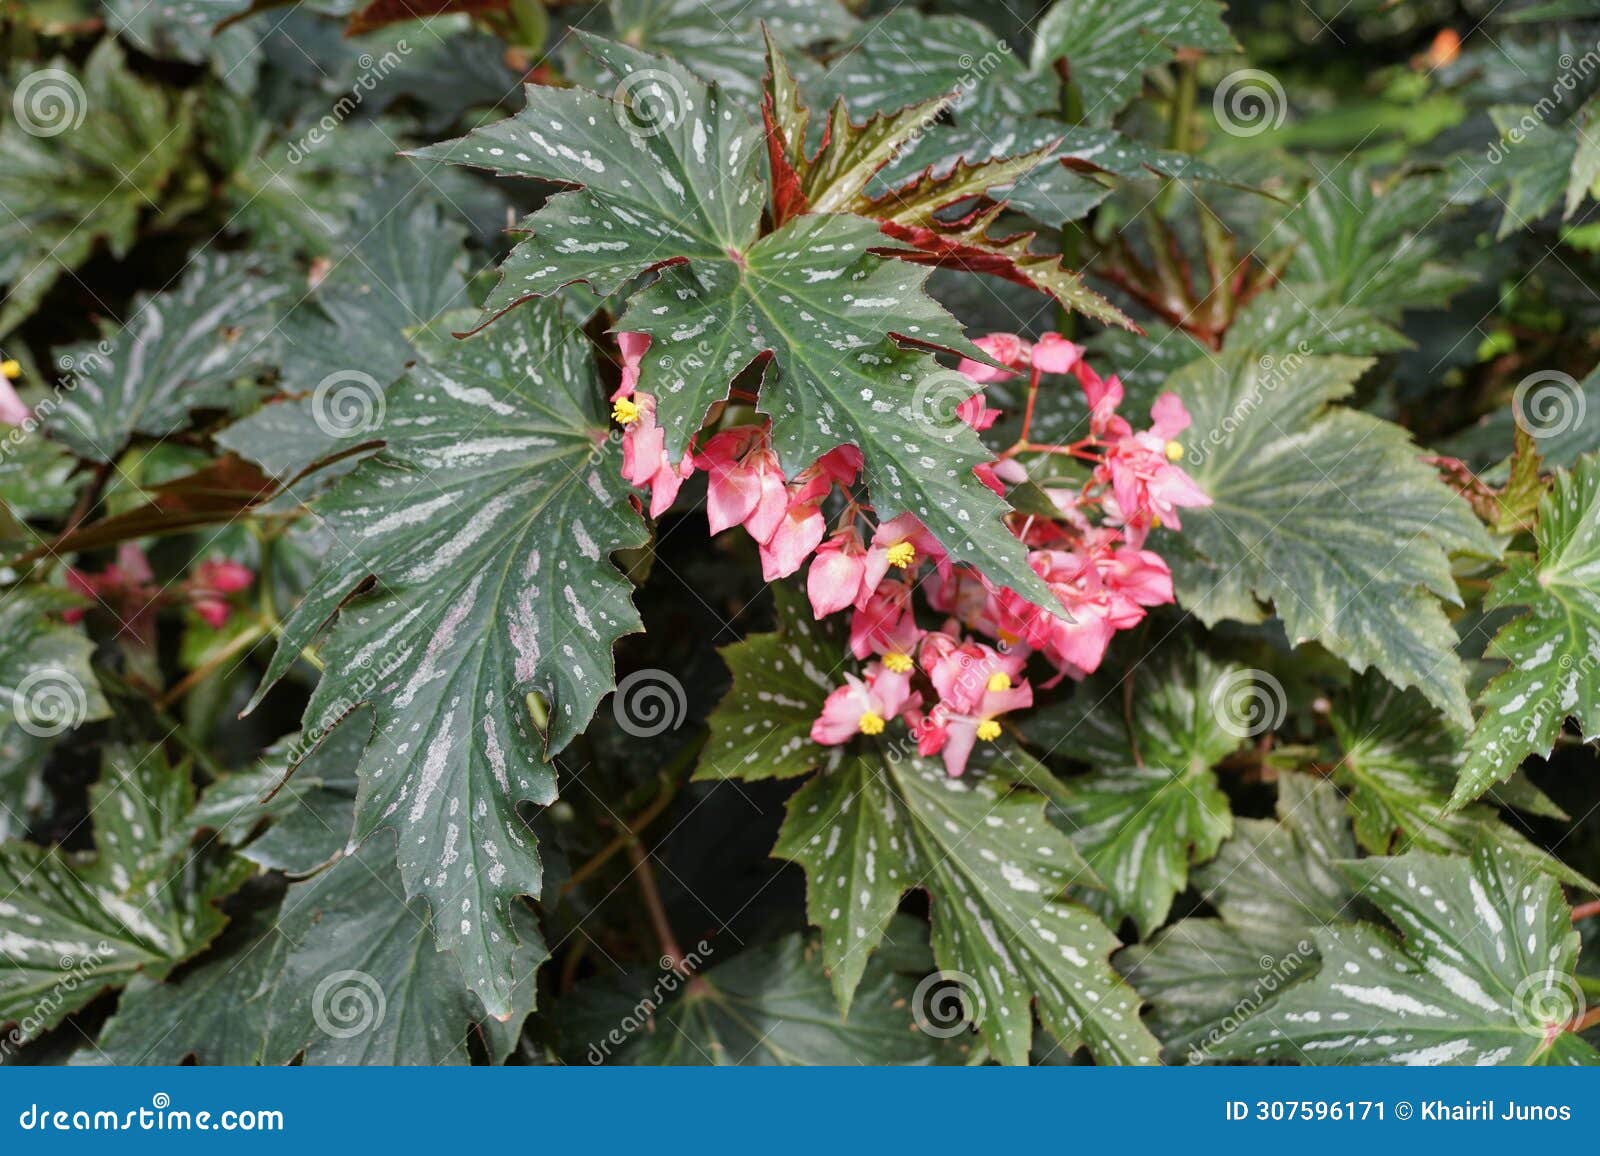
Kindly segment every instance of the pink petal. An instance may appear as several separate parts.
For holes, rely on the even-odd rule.
[[[849,554],[840,548],[824,546],[817,554],[809,569],[807,589],[814,615],[818,620],[854,604],[860,592],[865,561],[863,554]]]
[[[1159,397],[1151,408],[1152,423],[1152,432],[1165,441],[1174,439],[1191,425],[1191,418],[1180,398],[1174,393],[1166,392]]]
[[[762,495],[763,479],[759,473],[733,466],[714,464],[708,472],[707,507],[709,530],[712,536],[746,521],[754,513]]]
[[[745,520],[745,528],[758,544],[765,545],[779,529],[787,515],[790,505],[788,492],[781,476],[769,470],[761,475],[760,496],[754,509]]]
[[[943,761],[948,774],[953,777],[959,777],[963,774],[976,740],[977,720],[956,717],[951,720],[947,729],[947,738],[942,750]]]
[[[31,411],[21,400],[15,389],[4,376],[0,376],[0,424],[15,426],[21,426],[32,416]]]
[[[1057,374],[1069,372],[1083,357],[1083,348],[1055,333],[1049,333],[1042,336],[1033,346],[1032,357],[1032,366],[1042,372]]]
[[[768,542],[760,547],[764,580],[774,581],[795,573],[821,542],[826,532],[826,522],[818,509],[808,506],[790,510]]]

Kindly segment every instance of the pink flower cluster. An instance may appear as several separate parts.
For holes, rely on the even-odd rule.
[[[946,616],[940,629],[924,632],[916,626],[912,602],[915,572],[889,580],[878,567],[866,567],[861,579],[879,582],[867,599],[841,597],[857,579],[819,554],[809,576],[813,609],[819,618],[846,605],[855,605],[850,638],[854,657],[878,659],[831,694],[812,730],[813,740],[828,745],[883,731],[890,720],[903,717],[922,755],[940,754],[950,775],[961,775],[977,743],[1000,736],[999,716],[1033,704],[1033,689],[1022,673],[1035,652],[1057,669],[1054,678],[1080,678],[1098,668],[1114,635],[1140,622],[1149,608],[1174,601],[1171,569],[1145,542],[1156,526],[1182,527],[1180,509],[1208,505],[1210,500],[1177,464],[1183,452],[1175,440],[1190,420],[1178,397],[1165,394],[1153,405],[1150,428],[1138,432],[1117,412],[1125,393],[1117,377],[1103,378],[1085,361],[1081,347],[1052,334],[1033,344],[1003,333],[976,342],[1006,370],[964,360],[960,369],[981,386],[1024,371],[1031,375],[1022,433],[1012,451],[976,471],[999,495],[1028,476],[1017,459],[1024,454],[1062,455],[1091,464],[1087,481],[1068,487],[1044,485],[1058,512],[1055,518],[1011,516],[1011,529],[1029,547],[1028,562],[1060,602],[1060,612],[1041,608],[969,567],[952,566],[934,544],[925,554],[935,564],[920,583],[930,609]],[[1072,374],[1090,405],[1089,434],[1071,445],[1040,445],[1027,440],[1034,404],[1043,374]],[[957,410],[962,419],[981,432],[1000,416],[978,391]],[[997,645],[960,636],[963,629],[993,640]]]
[[[828,526],[821,507],[836,485],[849,488],[862,468],[861,452],[849,444],[836,447],[791,479],[785,477],[771,444],[767,426],[744,425],[722,429],[674,465],[666,452],[664,432],[655,422],[655,398],[638,390],[640,361],[651,340],[646,334],[621,333],[618,340],[623,357],[623,379],[613,398],[613,417],[624,425],[622,475],[633,485],[651,490],[650,515],[657,518],[671,506],[683,482],[698,470],[706,473],[708,521],[713,534],[741,524],[758,544],[765,580],[772,581],[794,574],[823,542]]]
[[[87,597],[110,607],[137,637],[147,636],[143,626],[152,612],[169,602],[186,602],[211,629],[222,629],[232,612],[229,596],[250,588],[256,576],[249,568],[225,558],[207,559],[169,593],[158,584],[145,552],[135,543],[124,543],[118,549],[117,560],[97,573],[72,569],[67,572],[68,587]],[[80,607],[65,611],[67,621],[80,621],[87,612]]]
[[[1152,407],[1150,428],[1137,431],[1117,412],[1125,393],[1117,377],[1102,378],[1087,362],[1082,348],[1053,333],[1034,344],[1011,334],[994,334],[974,342],[1004,368],[963,360],[959,368],[979,387],[956,411],[971,428],[985,432],[1002,415],[988,406],[981,386],[1027,372],[1029,383],[1021,436],[1012,448],[974,472],[999,495],[1028,477],[1019,459],[1025,455],[1060,455],[1090,464],[1086,480],[1065,486],[1047,481],[1042,486],[1056,508],[1056,517],[1010,515],[1010,528],[1028,548],[1028,563],[1054,594],[1060,608],[1041,608],[970,567],[955,565],[925,527],[909,513],[880,521],[849,492],[863,465],[858,450],[840,445],[791,480],[784,476],[764,425],[723,428],[677,465],[668,460],[652,397],[638,391],[640,358],[650,342],[643,334],[622,334],[623,382],[614,397],[614,417],[625,425],[623,473],[631,483],[651,489],[651,515],[662,514],[695,469],[707,473],[709,522],[713,534],[741,523],[758,543],[767,581],[794,574],[813,555],[806,587],[815,617],[851,610],[850,647],[856,660],[873,660],[832,692],[812,729],[813,740],[830,746],[883,732],[891,720],[905,719],[922,755],[941,755],[949,774],[961,775],[976,744],[1000,736],[999,715],[1032,705],[1034,693],[1023,672],[1035,652],[1064,677],[1080,678],[1098,668],[1115,633],[1140,622],[1149,608],[1174,601],[1171,571],[1145,541],[1158,525],[1181,529],[1181,510],[1211,502],[1178,464],[1183,450],[1176,440],[1191,420],[1177,396],[1165,393]],[[1090,407],[1089,434],[1070,445],[1043,445],[1028,440],[1034,405],[1045,374],[1074,376]],[[912,594],[920,585],[930,609],[946,617],[939,629],[925,631],[916,624]],[[831,531],[822,507],[837,486],[845,491]],[[963,629],[992,640],[995,644],[962,637]]]

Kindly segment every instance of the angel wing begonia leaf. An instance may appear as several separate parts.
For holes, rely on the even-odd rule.
[[[575,89],[531,88],[524,112],[458,140],[423,150],[422,156],[574,185],[523,223],[532,235],[514,250],[487,305],[491,313],[581,279],[608,294],[646,270],[662,269],[658,280],[634,296],[618,328],[652,336],[641,363],[640,389],[655,397],[669,457],[680,457],[712,405],[726,397],[733,377],[758,358],[771,357],[777,375],[762,391],[761,408],[773,418],[772,443],[790,478],[842,443],[860,447],[874,507],[884,519],[908,511],[923,521],[950,554],[1044,605],[1050,597],[1001,521],[1005,507],[971,472],[988,457],[974,433],[935,404],[954,387],[930,355],[904,347],[907,343],[985,357],[966,340],[955,320],[921,289],[925,274],[880,254],[903,248],[862,217],[820,214],[797,217],[765,236],[759,231],[768,193],[761,172],[760,134],[719,92],[672,62],[591,37],[588,45],[622,79],[614,99]]]
[[[612,646],[640,626],[629,583],[609,559],[614,552],[644,545],[646,528],[627,498],[603,415],[601,387],[588,341],[552,302],[533,306],[466,342],[439,336],[422,343],[422,362],[389,391],[382,452],[339,483],[317,505],[334,539],[326,568],[287,623],[257,701],[336,615],[322,651],[326,668],[304,716],[309,747],[360,703],[372,702],[376,716],[360,769],[356,837],[390,826],[398,829],[401,874],[410,895],[428,898],[440,944],[456,951],[468,982],[496,1016],[508,1010],[517,937],[509,919],[514,896],[540,892],[542,866],[518,804],[553,802],[556,776],[546,758],[582,731],[614,679]],[[528,699],[534,694],[549,710],[542,736]],[[371,592],[351,598],[370,579]]]
[[[1483,690],[1478,699],[1479,717],[1467,742],[1466,755],[1452,801],[1460,806],[1510,776],[1528,755],[1548,755],[1568,717],[1577,720],[1587,741],[1600,735],[1600,604],[1600,454],[1581,457],[1573,470],[1557,470],[1555,485],[1540,501],[1536,556],[1514,554],[1490,591],[1491,606],[1525,608],[1525,612],[1504,626],[1489,645],[1488,655],[1510,663]]]

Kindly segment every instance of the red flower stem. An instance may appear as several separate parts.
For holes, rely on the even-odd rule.
[[[1036,367],[1032,367],[1021,431],[1018,440],[1019,444],[1028,442],[1042,372]]]
[[[1571,918],[1574,923],[1586,918],[1600,916],[1600,899],[1576,906],[1572,909]]]
[[[1023,453],[1040,453],[1072,456],[1084,460],[1098,463],[1101,459],[1099,455],[1083,448],[1090,439],[1068,445],[1034,443],[1022,439],[1001,454],[998,460],[1004,461]]]

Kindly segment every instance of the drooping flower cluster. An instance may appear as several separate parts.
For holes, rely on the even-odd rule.
[[[146,629],[151,615],[163,605],[186,602],[209,627],[221,630],[234,610],[228,598],[251,587],[256,576],[244,565],[221,557],[203,560],[188,577],[166,589],[157,581],[146,553],[135,543],[125,543],[118,548],[117,560],[96,573],[71,568],[66,574],[69,588],[111,609],[136,638],[151,637]],[[81,607],[67,610],[64,616],[68,621],[80,621],[87,611]]]
[[[840,446],[790,480],[784,476],[764,425],[722,428],[676,465],[668,460],[650,396],[639,391],[639,362],[649,338],[623,334],[624,371],[613,414],[624,426],[624,472],[630,482],[651,489],[651,513],[662,513],[694,470],[706,472],[708,516],[712,533],[742,524],[758,544],[767,581],[792,575],[811,557],[806,589],[816,618],[851,610],[850,649],[856,660],[873,660],[829,694],[811,738],[828,746],[882,733],[896,718],[906,720],[921,755],[941,755],[949,774],[961,775],[976,744],[1001,735],[1000,715],[1033,705],[1033,690],[1023,673],[1035,653],[1056,670],[1050,681],[1081,678],[1098,668],[1114,635],[1139,623],[1151,607],[1174,601],[1171,569],[1145,542],[1156,527],[1181,528],[1181,510],[1211,503],[1178,464],[1189,416],[1177,396],[1165,393],[1152,405],[1150,427],[1137,431],[1119,412],[1125,390],[1116,376],[1103,378],[1088,364],[1081,347],[1053,333],[1033,344],[1012,334],[993,334],[974,342],[1000,367],[963,359],[959,368],[978,388],[956,410],[960,419],[980,433],[989,430],[1002,414],[988,405],[982,386],[1026,373],[1028,385],[1020,435],[1011,447],[974,471],[999,496],[1030,477],[1022,461],[1065,458],[1087,465],[1068,481],[1045,476],[1040,486],[1055,507],[1055,517],[1010,514],[1009,527],[1028,548],[1028,562],[1060,604],[1042,608],[970,567],[954,564],[919,520],[908,514],[875,522],[871,509],[851,491],[863,461],[854,447]],[[1089,406],[1088,433],[1069,445],[1030,440],[1034,409],[1045,375],[1072,375]],[[916,589],[944,622],[933,630],[918,627],[913,602]],[[842,490],[830,528],[825,508],[836,488]]]
[[[828,526],[821,506],[837,486],[849,489],[862,469],[862,455],[854,446],[840,445],[791,479],[785,477],[770,443],[767,426],[743,425],[723,429],[674,464],[665,451],[664,432],[655,424],[655,399],[638,389],[640,359],[651,341],[647,335],[626,333],[618,335],[623,359],[623,379],[613,398],[613,416],[623,427],[623,475],[631,484],[651,490],[650,513],[656,518],[671,506],[683,482],[698,470],[706,473],[708,520],[713,534],[741,524],[759,546],[764,577],[771,582],[795,574],[823,542]]]

